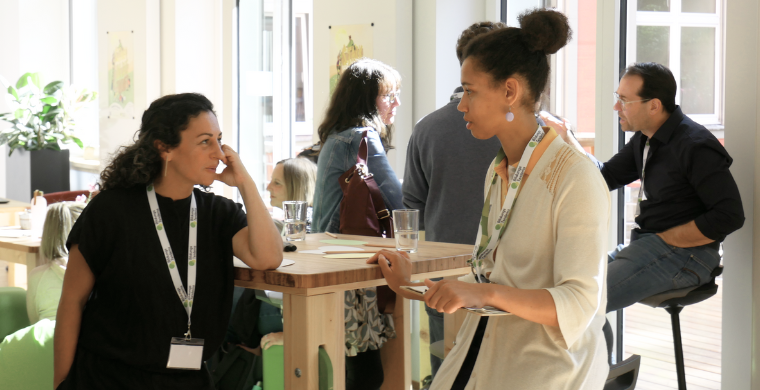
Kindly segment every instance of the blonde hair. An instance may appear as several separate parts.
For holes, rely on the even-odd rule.
[[[278,162],[277,165],[282,164],[284,180],[287,191],[287,200],[298,201],[306,201],[310,206],[312,205],[316,181],[317,167],[313,162],[305,158],[290,158]]]
[[[40,250],[44,262],[60,260],[66,262],[68,258],[68,251],[66,247],[66,242],[69,234],[75,222],[81,214],[87,204],[79,202],[60,202],[49,205],[43,229]]]

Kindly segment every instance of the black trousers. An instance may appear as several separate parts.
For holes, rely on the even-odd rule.
[[[369,350],[362,352],[353,357],[346,356],[345,360],[346,376],[346,390],[376,390],[380,388],[383,383],[384,377],[383,369],[379,350]]]

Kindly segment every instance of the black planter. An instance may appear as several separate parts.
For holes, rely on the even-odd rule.
[[[32,197],[34,190],[40,190],[46,193],[50,193],[70,190],[70,167],[68,150],[58,151],[52,150],[24,151],[18,149],[13,152],[12,156],[7,157],[6,171],[7,181],[7,198],[22,201],[29,201]]]

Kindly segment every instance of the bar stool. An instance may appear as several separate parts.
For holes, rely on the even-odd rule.
[[[685,373],[679,314],[684,307],[701,302],[713,296],[717,293],[718,287],[715,283],[715,278],[723,273],[723,266],[720,265],[713,270],[710,276],[711,280],[707,283],[700,286],[695,286],[687,288],[667,291],[650,297],[639,302],[654,308],[664,308],[671,316],[678,381],[678,390],[686,390]]]

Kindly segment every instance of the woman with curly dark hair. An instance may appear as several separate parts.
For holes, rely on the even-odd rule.
[[[88,205],[72,229],[68,239],[69,260],[58,311],[55,335],[55,364],[54,387],[61,389],[123,388],[130,389],[161,388],[214,389],[214,384],[202,362],[209,359],[224,338],[231,307],[233,283],[233,254],[254,269],[272,269],[278,267],[282,259],[282,242],[254,183],[235,151],[221,142],[221,133],[211,102],[202,95],[190,93],[166,96],[154,101],[144,114],[136,143],[121,149],[101,175],[101,192]],[[216,180],[238,188],[247,211],[243,213],[241,205],[197,188],[209,186]],[[227,165],[221,173],[215,172],[220,161]]]
[[[502,146],[488,170],[483,188],[470,188],[472,196],[485,199],[471,262],[471,273],[456,280],[425,281],[422,296],[399,287],[420,284],[411,282],[411,263],[406,253],[382,251],[368,261],[378,263],[390,287],[405,297],[422,300],[438,312],[453,313],[464,308],[487,308],[468,313],[456,338],[456,344],[446,357],[430,389],[544,389],[563,390],[602,389],[608,374],[606,343],[602,331],[605,320],[606,298],[606,247],[610,200],[606,184],[596,168],[586,156],[564,142],[553,129],[536,125],[535,107],[549,78],[549,56],[565,46],[571,34],[567,18],[559,12],[541,9],[519,15],[520,28],[503,28],[476,37],[465,47],[461,72],[461,82],[465,92],[458,106],[472,135],[478,139],[498,138]]]

